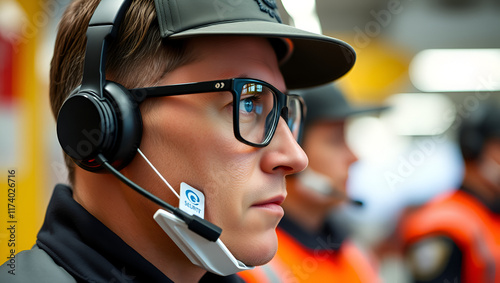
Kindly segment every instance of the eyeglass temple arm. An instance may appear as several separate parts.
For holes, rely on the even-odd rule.
[[[141,103],[143,101],[147,98],[154,97],[159,97],[181,95],[199,93],[203,93],[223,91],[228,91],[232,89],[232,80],[219,80],[215,81],[211,81],[191,83],[171,85],[154,87],[129,89],[132,97],[137,103]]]

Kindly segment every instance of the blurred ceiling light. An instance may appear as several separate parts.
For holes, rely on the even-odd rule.
[[[360,160],[365,160],[371,163],[383,164],[396,158],[403,150],[403,149],[407,147],[408,141],[406,137],[398,136],[388,124],[384,123],[381,119],[367,115],[361,115],[348,120],[346,135],[346,139],[351,149]]]
[[[442,94],[434,93],[401,93],[391,97],[386,101],[392,108],[382,113],[380,118],[399,135],[412,136],[429,136],[442,134],[449,129],[456,117],[456,108],[454,104],[449,98]]]
[[[426,92],[460,92],[493,91],[500,90],[500,49],[429,49],[420,52],[414,57],[410,65],[409,74],[413,85],[420,90]]]
[[[295,27],[308,31],[320,34],[322,33],[321,25],[319,19],[318,15],[316,11],[316,0],[282,0],[282,3],[285,9],[292,19]]]

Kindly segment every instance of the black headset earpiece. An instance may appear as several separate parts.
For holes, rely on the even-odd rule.
[[[90,21],[87,31],[87,42],[83,74],[82,85],[72,92],[62,105],[57,118],[57,133],[59,142],[64,151],[81,167],[90,171],[98,171],[104,168],[97,159],[97,154],[102,154],[118,170],[126,166],[132,160],[136,153],[142,137],[142,119],[137,103],[127,89],[117,83],[105,80],[105,55],[108,43],[116,34],[119,25],[132,1],[101,0]]]

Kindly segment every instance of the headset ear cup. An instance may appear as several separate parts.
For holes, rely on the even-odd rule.
[[[122,169],[130,163],[136,154],[141,142],[143,126],[139,105],[128,90],[120,84],[110,81],[106,81],[104,88],[104,94],[110,101],[114,110],[116,118],[115,142],[112,148],[105,156],[112,165],[118,170]]]
[[[115,118],[111,107],[101,99],[91,92],[85,91],[80,92],[77,88],[64,102],[59,112],[57,120],[57,134],[59,142],[64,151],[68,155],[78,164],[84,162],[88,166],[87,170],[94,171],[98,165],[95,161],[96,156],[111,147],[114,141],[114,130]]]
[[[104,98],[99,98],[93,93],[75,91],[64,103],[59,112],[57,123],[57,135],[62,148],[75,162],[79,167],[92,172],[100,171],[105,168],[95,159],[99,153],[103,154],[114,167],[119,170],[128,165],[135,155],[140,144],[142,136],[142,121],[139,107],[127,89],[116,83],[107,81],[104,90]]]

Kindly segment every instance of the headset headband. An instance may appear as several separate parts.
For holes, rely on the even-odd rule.
[[[125,12],[131,4],[131,0],[102,0],[96,9],[90,21],[87,31],[87,42],[82,82],[80,91],[87,90],[96,94],[99,98],[103,98],[103,88],[105,80],[105,63],[106,51],[110,38],[115,37],[119,26],[124,17]],[[99,56],[94,55],[99,54]]]

